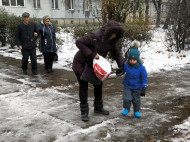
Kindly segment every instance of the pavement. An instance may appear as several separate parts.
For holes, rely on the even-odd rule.
[[[43,65],[38,64],[38,76],[34,76],[30,71],[30,65],[29,63],[28,75],[22,74],[21,65],[21,60],[0,56],[0,109],[0,142],[77,142],[92,142],[106,141],[104,142],[153,141],[163,141],[168,137],[172,137],[173,132],[171,128],[175,125],[180,123],[190,116],[190,75],[189,73],[190,65],[187,64],[184,68],[180,68],[172,71],[161,71],[163,72],[149,74],[148,83],[147,95],[141,98],[142,104],[141,110],[142,118],[140,119],[135,118],[133,112],[133,107],[127,117],[121,116],[122,106],[122,94],[123,88],[122,81],[123,77],[113,77],[103,82],[103,91],[104,107],[110,111],[110,116],[105,116],[93,113],[93,86],[89,84],[89,104],[90,110],[89,112],[90,122],[82,122],[80,118],[80,114],[78,92],[78,84],[75,76],[72,71],[66,71],[62,69],[54,69],[54,73],[48,74],[46,73]]]

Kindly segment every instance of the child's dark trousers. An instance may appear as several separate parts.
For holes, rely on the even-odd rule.
[[[141,103],[141,98],[140,93],[141,95],[141,89],[137,90],[134,90],[124,87],[123,96],[123,107],[126,109],[130,110],[131,106],[131,102],[133,104],[134,112],[138,112],[140,111]]]

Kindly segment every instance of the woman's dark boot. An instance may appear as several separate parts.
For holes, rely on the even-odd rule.
[[[81,113],[81,120],[86,122],[90,120],[89,119],[88,115],[89,109],[88,104],[83,104],[85,105],[80,105]]]
[[[86,122],[89,121],[88,113],[82,113],[81,116],[81,120]]]
[[[109,115],[109,111],[105,110],[103,107],[103,101],[94,101],[94,113],[97,113],[105,115]]]

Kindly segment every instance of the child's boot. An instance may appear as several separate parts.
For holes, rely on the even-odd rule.
[[[141,116],[140,112],[135,112],[134,114],[136,118],[141,118]]]
[[[122,113],[122,115],[126,116],[130,111],[128,109],[124,109],[121,113]]]

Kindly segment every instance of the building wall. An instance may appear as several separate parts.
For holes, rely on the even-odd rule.
[[[69,6],[69,1],[72,1],[70,0],[58,0],[58,9],[52,9],[52,0],[40,0],[40,5],[41,7],[37,9],[34,8],[33,0],[25,0],[25,6],[23,7],[7,6],[3,6],[3,7],[8,12],[17,16],[21,16],[23,12],[29,12],[32,18],[33,17],[42,18],[43,16],[48,15],[53,19],[55,19],[58,21],[58,25],[62,26],[63,25],[81,24],[96,23],[98,22],[96,18],[95,13],[97,13],[97,10],[101,11],[101,7],[99,3],[93,0],[78,0],[73,0],[73,6],[71,10]],[[153,24],[156,22],[156,18],[157,14],[154,5],[152,1],[150,1],[149,4],[149,10],[150,20]],[[164,21],[166,17],[166,7],[164,4],[167,0],[163,0],[163,10],[161,17],[161,21]],[[88,1],[89,7],[90,7],[87,11],[85,4]],[[0,7],[2,7],[2,1],[3,0],[0,0]],[[143,8],[145,12],[145,4],[143,4]],[[127,20],[131,18],[133,16],[131,15]],[[98,15],[99,18],[102,15]]]
[[[152,1],[150,2],[149,3],[149,14],[151,23],[155,24],[156,23],[157,13],[156,9]],[[162,24],[164,20],[165,21],[167,12],[166,9],[166,0],[163,0],[162,4],[161,13],[161,22]],[[146,6],[145,5],[144,3],[144,10]]]
[[[96,10],[98,3],[91,0],[77,0],[73,0],[73,9],[69,9],[67,0],[58,0],[58,9],[52,9],[52,0],[40,0],[40,5],[41,7],[37,9],[32,5],[34,5],[33,0],[25,0],[25,6],[2,6],[2,0],[0,0],[0,7],[2,7],[11,14],[13,14],[17,16],[21,16],[23,12],[27,11],[28,12],[30,13],[32,17],[42,18],[44,15],[48,15],[53,18],[94,18],[94,12],[92,11]],[[88,1],[89,5],[90,8],[87,10],[84,5],[84,3],[87,1]]]
[[[73,8],[71,9],[69,8],[69,4],[70,3],[66,2],[67,1],[69,0],[65,0],[65,7],[66,8],[65,15],[66,17],[64,18],[94,18],[94,14],[93,14],[94,12],[92,11],[96,10],[96,5],[99,3],[91,0],[73,0],[74,4],[73,2]]]
[[[156,23],[157,13],[156,9],[152,1],[149,1],[149,21],[153,24],[155,24]],[[167,15],[167,8],[166,4],[167,0],[163,0],[161,11],[161,22],[162,24],[165,20]],[[146,5],[144,1],[142,4],[142,8],[144,12],[143,13],[144,18],[145,16]],[[126,21],[134,19],[133,18],[133,13],[132,13],[128,16],[130,17],[127,17]],[[138,16],[138,10],[136,13],[136,16]]]
[[[3,7],[9,14],[13,14],[17,16],[21,16],[23,12],[29,12],[31,16],[32,17],[41,18],[46,15],[49,15],[52,19],[56,19],[57,20],[59,25],[78,24],[83,24],[92,23],[97,20],[93,20],[95,16],[94,15],[93,13],[97,13],[93,11],[97,9],[98,2],[95,2],[91,0],[77,0],[73,0],[73,9],[70,9],[68,5],[69,5],[68,0],[58,0],[58,9],[52,9],[52,0],[40,0],[40,8],[36,9],[34,6],[33,0],[24,0],[25,2],[25,6],[2,6],[2,0],[0,0],[0,7]],[[88,1],[88,6],[91,7],[87,11],[85,6],[84,4]]]
[[[38,9],[35,9],[33,5],[33,0],[25,0],[25,5],[24,7],[14,6],[3,6],[8,13],[13,14],[17,16],[21,16],[23,12],[29,12],[31,16],[32,17],[41,18],[46,15],[49,15],[51,17],[60,18],[64,18],[65,16],[65,8],[63,2],[59,0],[59,2],[58,0],[59,8],[57,9],[52,9],[52,1],[50,0],[40,0],[40,6],[42,6]],[[2,0],[0,0],[1,1],[0,6],[2,6]]]

